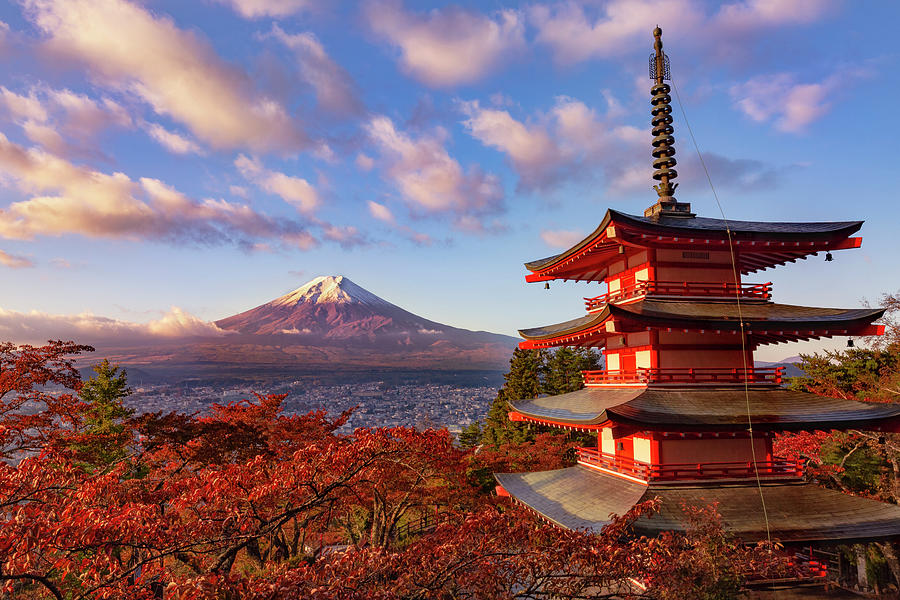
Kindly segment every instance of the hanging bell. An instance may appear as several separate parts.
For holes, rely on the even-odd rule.
[[[825,257],[825,261],[827,262],[831,262],[833,261],[833,257],[831,253],[829,252],[827,252]]]
[[[626,251],[624,246],[620,245],[618,248],[618,253],[621,254],[625,254]]]
[[[545,282],[544,290],[548,290],[550,289],[550,285],[549,282]]]
[[[852,339],[848,339],[847,342],[847,347],[849,348],[853,348],[854,346],[854,340]]]

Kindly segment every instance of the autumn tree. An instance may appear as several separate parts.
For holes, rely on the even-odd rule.
[[[61,429],[78,427],[83,419],[83,407],[76,395],[81,386],[81,377],[75,365],[76,358],[83,353],[93,351],[92,347],[71,342],[51,341],[45,346],[17,345],[8,342],[0,343],[0,448],[0,458],[8,461],[17,459],[29,453],[36,453],[59,441]]]
[[[775,450],[779,455],[805,462],[807,477],[844,492],[868,496],[900,505],[900,434],[855,430],[846,431],[785,433],[777,438]],[[883,295],[881,304],[889,309],[882,321],[887,325],[886,336],[869,339],[866,347],[804,355],[799,366],[804,374],[789,381],[789,387],[822,395],[871,402],[900,402],[900,324],[896,321],[900,311],[900,298],[896,295]],[[895,585],[900,585],[900,547],[893,543],[876,543],[877,551],[888,565]]]
[[[40,435],[24,429],[18,412],[0,413],[0,432],[13,431],[13,447],[38,449],[0,463],[0,593],[21,597],[70,599],[225,598],[470,598],[474,599],[607,597],[633,591],[633,597],[662,598],[671,589],[687,597],[710,597],[724,587],[715,574],[729,574],[728,589],[741,585],[746,576],[780,564],[723,535],[716,523],[692,532],[646,539],[635,536],[629,525],[655,507],[643,504],[599,533],[568,531],[542,522],[530,512],[483,493],[466,476],[475,455],[492,469],[552,468],[558,437],[539,433],[527,452],[503,457],[500,449],[464,450],[454,446],[447,431],[401,428],[361,429],[351,434],[337,433],[349,414],[329,418],[323,410],[295,416],[282,413],[283,395],[258,395],[252,400],[213,406],[205,415],[145,414],[118,423],[135,439],[125,455],[101,469],[85,469],[73,444],[73,430],[83,436],[93,407],[75,396],[82,386],[71,362],[84,347],[56,343],[40,348],[6,347],[18,360],[4,366],[4,378],[30,394],[38,393],[28,381],[58,381],[64,388],[49,395],[44,410],[58,406],[72,413],[68,420],[59,417],[65,410],[38,420]],[[439,506],[443,517],[399,541],[398,526]],[[647,591],[630,587],[630,577],[647,582]],[[348,515],[361,517],[348,526]],[[68,402],[52,404],[66,394]]]

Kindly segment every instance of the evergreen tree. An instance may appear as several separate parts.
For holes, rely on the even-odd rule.
[[[599,369],[600,355],[593,348],[561,347],[554,352],[548,353],[543,369],[544,373],[542,391],[548,395],[557,395],[578,390],[583,387],[582,371]]]
[[[459,435],[459,443],[462,447],[467,448],[475,447],[481,442],[482,434],[481,426],[479,421],[475,421],[468,425]]]
[[[125,429],[124,421],[133,415],[133,410],[123,405],[122,400],[132,394],[133,390],[127,386],[127,372],[116,365],[112,365],[105,359],[93,368],[96,374],[84,383],[79,393],[79,398],[88,405],[82,433],[85,437],[85,441],[77,445],[77,449],[82,453],[88,463],[99,467],[109,465],[125,456],[129,452],[127,447],[130,440],[130,432]]]
[[[508,417],[509,401],[540,396],[542,388],[541,376],[544,366],[544,353],[538,350],[522,350],[516,347],[510,361],[510,371],[504,376],[505,381],[487,414],[481,442],[497,446],[509,442],[520,442],[529,439],[534,436],[525,425],[511,422]]]

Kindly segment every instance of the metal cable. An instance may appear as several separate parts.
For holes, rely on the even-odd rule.
[[[745,324],[743,318],[740,294],[740,282],[731,229],[708,170],[691,127],[687,118],[684,106],[674,80],[670,77],[679,107],[691,139],[725,225],[729,246],[733,275],[736,286],[735,294],[740,325],[742,355],[745,368],[748,372],[750,367],[747,363],[747,350]],[[763,491],[759,474],[755,449],[749,390],[749,381],[745,375],[744,383],[748,428],[752,460],[766,528],[767,541],[771,550],[771,533]]]

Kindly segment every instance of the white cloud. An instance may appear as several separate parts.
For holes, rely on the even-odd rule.
[[[315,35],[310,32],[287,34],[278,25],[274,25],[272,31],[273,36],[294,51],[299,63],[302,76],[315,90],[318,105],[328,111],[340,114],[360,114],[363,109],[359,96],[359,91],[348,73],[329,56]]]
[[[367,6],[366,13],[372,31],[399,48],[401,66],[405,71],[429,86],[444,87],[470,83],[480,80],[498,67],[500,63],[515,51],[524,47],[524,21],[515,10],[502,10],[492,17],[454,7],[432,10],[426,14],[409,13],[398,0],[371,1]]]
[[[388,207],[382,204],[370,200],[367,204],[370,214],[377,219],[390,224],[394,224],[396,221],[394,216]]]
[[[528,13],[530,22],[538,31],[536,40],[550,47],[556,60],[562,63],[574,63],[594,58],[609,58],[650,47],[652,30],[658,23],[681,44],[704,47],[708,56],[712,47],[720,54],[733,53],[733,48],[741,38],[779,27],[815,22],[830,12],[835,4],[835,0],[741,0],[717,5],[718,11],[707,13],[706,5],[697,0],[611,0],[589,13],[582,4],[571,1],[550,5],[540,4],[533,6]],[[726,46],[732,46],[730,53]]]
[[[596,19],[590,17],[582,6],[574,2],[566,2],[552,6],[536,5],[529,10],[529,20],[538,29],[537,41],[551,47],[557,61],[565,63],[575,63],[591,58],[605,58],[629,53],[639,44],[648,49],[652,41],[651,32],[657,23],[664,23],[667,30],[683,32],[689,29],[693,31],[702,20],[702,16],[693,0],[613,0],[603,5]]]
[[[0,86],[0,102],[6,113],[16,120],[38,122],[45,122],[48,118],[48,112],[32,90],[27,96],[15,93],[4,87]]]
[[[319,205],[319,198],[315,189],[304,179],[287,175],[283,173],[266,169],[258,159],[239,155],[234,163],[243,176],[267,192],[277,195],[303,213],[312,213]]]
[[[36,236],[76,234],[93,238],[160,240],[184,243],[231,243],[247,247],[260,238],[280,240],[284,244],[306,248],[316,243],[313,237],[298,223],[285,219],[275,219],[256,212],[247,205],[212,199],[193,200],[157,179],[145,178],[134,181],[122,172],[108,174],[92,170],[35,148],[27,149],[12,142],[0,133],[0,169],[22,192],[33,195],[30,199],[13,203],[0,211],[0,237],[12,239],[32,239]]]
[[[462,110],[469,117],[463,123],[471,135],[486,145],[505,153],[510,159],[515,169],[527,186],[539,186],[556,177],[558,168],[568,162],[569,157],[564,156],[563,151],[541,124],[529,126],[516,120],[505,110],[481,107],[477,101],[462,103]]]
[[[831,75],[820,82],[810,83],[800,83],[793,74],[785,73],[757,76],[742,84],[733,86],[730,90],[731,97],[739,109],[752,120],[758,122],[772,122],[777,130],[795,133],[805,130],[809,124],[824,116],[831,108],[834,98],[853,81],[870,76],[869,72],[863,69],[852,71],[842,71]]]
[[[188,127],[196,137],[217,148],[247,147],[256,150],[296,150],[306,145],[306,138],[282,106],[273,99],[253,93],[253,86],[247,74],[222,60],[207,42],[194,33],[181,30],[168,17],[158,16],[125,0],[24,0],[26,14],[48,37],[48,47],[71,59],[76,59],[86,64],[97,81],[134,94],[152,106],[157,113],[166,115]]]
[[[312,3],[311,0],[217,0],[218,2],[231,5],[231,7],[243,17],[249,19],[254,19],[266,17],[285,17],[305,10],[311,7]]]
[[[15,269],[32,267],[35,266],[33,261],[26,257],[11,254],[0,249],[0,264],[6,267]]]
[[[213,323],[204,321],[177,307],[173,307],[159,319],[140,324],[85,313],[74,315],[57,315],[33,311],[26,313],[0,309],[0,339],[10,340],[16,343],[44,343],[49,339],[75,339],[82,343],[93,345],[120,346],[140,342],[147,342],[197,337],[218,337],[228,334]]]
[[[390,118],[383,116],[375,116],[367,123],[366,130],[388,165],[387,175],[394,182],[413,209],[425,213],[451,213],[460,217],[500,212],[503,208],[503,191],[498,179],[473,167],[466,173],[457,161],[450,157],[443,145],[444,133],[441,129],[432,135],[424,134],[416,138],[396,129]]]
[[[487,146],[497,149],[508,156],[524,188],[543,188],[554,185],[582,172],[597,170],[605,173],[613,186],[635,160],[648,154],[649,134],[643,134],[635,128],[617,124],[606,115],[601,116],[578,100],[561,96],[548,114],[542,115],[527,124],[517,120],[505,110],[482,107],[477,101],[461,103],[461,109],[468,118],[462,122],[470,134]]]
[[[54,89],[43,86],[34,86],[24,95],[0,86],[0,111],[22,127],[27,138],[53,153],[65,155],[84,153],[92,137],[110,126],[127,127],[132,126],[132,119],[123,106],[108,98],[93,99],[66,89]],[[67,141],[67,137],[74,142]]]
[[[357,166],[364,171],[370,171],[374,166],[374,160],[370,157],[363,153],[359,153],[355,160]]]
[[[566,230],[543,230],[540,235],[542,240],[550,247],[563,249],[572,247],[584,238],[584,233],[578,231]]]
[[[462,122],[471,135],[486,145],[506,154],[520,178],[520,185],[526,188],[546,189],[585,175],[602,174],[610,192],[651,191],[653,170],[650,155],[650,132],[618,122],[619,113],[608,103],[612,113],[599,114],[579,100],[560,96],[551,110],[525,123],[515,119],[507,111],[481,107],[478,102],[461,103],[462,112],[469,118]],[[768,188],[775,184],[780,173],[760,161],[744,159],[730,159],[708,151],[704,159],[718,177],[717,182],[724,186],[748,188]],[[685,152],[679,160],[680,182],[691,185],[702,184],[700,167],[692,153]]]
[[[80,138],[94,135],[109,126],[128,127],[132,126],[132,120],[126,109],[118,103],[109,98],[93,99],[83,94],[79,94],[67,89],[51,89],[45,91],[49,102],[66,114],[62,125],[68,132]]]
[[[156,123],[145,123],[144,128],[150,136],[168,150],[176,154],[203,154],[202,148],[193,141],[177,133],[168,130]]]

